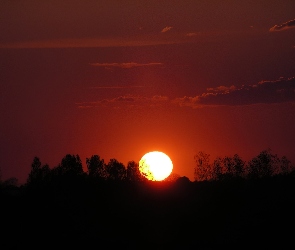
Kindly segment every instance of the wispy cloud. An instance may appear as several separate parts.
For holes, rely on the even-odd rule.
[[[144,86],[138,85],[129,85],[127,86],[94,86],[89,88],[92,89],[123,89],[138,88],[144,88]]]
[[[255,85],[244,85],[241,87],[237,87],[233,85],[229,87],[221,86],[217,88],[208,88],[206,92],[198,96],[177,98],[174,100],[172,102],[181,106],[186,106],[194,108],[199,108],[205,106],[213,106],[228,105],[230,106],[247,105],[262,103],[268,104],[272,103],[295,102],[295,77],[286,79],[282,78],[275,81],[262,81]]]
[[[215,93],[213,92],[218,93],[228,93],[237,89],[234,85],[229,86],[231,87],[224,86],[220,86],[215,88],[207,88],[207,91],[210,92]]]
[[[214,88],[207,88],[207,91],[200,95],[192,96],[186,96],[173,99],[172,100],[165,96],[158,95],[150,97],[136,96],[129,95],[116,97],[111,99],[105,99],[93,102],[89,102],[75,103],[80,108],[110,107],[114,108],[151,107],[155,107],[171,105],[175,106],[197,108],[223,106],[236,106],[260,104],[267,104],[291,102],[295,103],[295,77],[290,78],[283,78],[273,81],[262,81],[253,85],[243,85],[240,87],[232,85],[230,86],[221,86]],[[100,88],[122,88],[120,87],[97,87]]]
[[[86,102],[76,103],[77,107],[81,109],[89,108],[104,107],[118,108],[133,107],[154,107],[163,105],[168,103],[169,99],[167,96],[162,96],[158,95],[150,97],[146,97],[138,96],[126,95],[128,96],[120,96],[115,98],[109,99],[104,99],[99,101],[93,102]]]
[[[276,31],[280,31],[288,29],[295,28],[295,19],[288,21],[280,25],[276,25],[272,27],[271,27],[269,31],[273,32]]]
[[[163,28],[161,32],[164,33],[172,29],[174,27],[169,26],[165,26],[167,27]]]
[[[162,63],[156,62],[148,63],[142,64],[144,63],[126,62],[128,63],[90,63],[90,65],[98,67],[103,67],[108,69],[109,68],[121,68],[128,69],[138,67],[142,67],[157,66],[161,66],[164,64]]]
[[[186,36],[191,37],[197,36],[197,33],[193,32],[189,32],[191,33],[187,33]]]
[[[211,41],[222,36],[228,36],[228,33],[223,31],[215,31],[199,32],[197,33],[193,32],[187,33],[179,32],[175,32],[171,33],[169,32],[173,27],[167,25],[160,33],[156,32],[152,33],[143,33],[139,35],[108,38],[97,38],[93,37],[81,38],[67,38],[44,40],[17,41],[13,42],[0,43],[0,48],[12,48],[16,49],[31,48],[100,48],[123,47],[132,47],[153,46],[173,44],[180,44],[189,42],[191,43],[193,38],[204,39],[207,41]],[[167,40],[167,36],[162,34],[168,32],[171,36]]]

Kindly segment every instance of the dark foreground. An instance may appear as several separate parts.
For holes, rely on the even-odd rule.
[[[65,182],[44,187],[11,187],[1,188],[1,249],[50,249],[54,248],[111,249],[215,249],[223,248],[240,249],[266,249],[270,248],[287,249],[294,249],[295,205],[295,177],[277,177],[270,179],[251,181],[240,180],[223,182],[190,182],[180,179],[174,183],[110,183],[78,180]]]

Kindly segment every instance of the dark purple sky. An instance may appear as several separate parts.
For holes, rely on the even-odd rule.
[[[0,163],[2,180],[15,176],[21,184],[26,181],[33,158],[37,155],[43,164],[47,163],[54,168],[66,154],[79,154],[85,167],[85,158],[97,153],[107,162],[113,157],[126,165],[129,160],[139,161],[144,154],[153,150],[162,151],[169,155],[174,164],[173,172],[193,179],[194,155],[201,150],[211,155],[212,160],[218,156],[231,156],[237,153],[246,161],[268,148],[280,156],[286,155],[291,161],[295,161],[295,1],[219,1],[215,0],[199,1],[48,1],[13,1],[3,0],[0,4],[0,112],[1,116],[0,131]]]

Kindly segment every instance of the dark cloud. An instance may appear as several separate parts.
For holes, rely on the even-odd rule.
[[[255,85],[244,85],[239,88],[234,86],[228,87],[223,86],[216,88],[209,88],[207,92],[201,95],[193,97],[188,97],[178,98],[173,101],[181,106],[187,106],[191,107],[196,108],[204,106],[213,106],[228,105],[232,106],[243,105],[249,105],[253,104],[264,103],[268,104],[272,103],[295,102],[295,77],[287,79],[282,78],[278,80],[274,81],[262,81]]]
[[[292,28],[295,28],[295,19],[288,21],[280,25],[276,25],[270,28],[270,30],[271,32],[276,31],[280,31]]]

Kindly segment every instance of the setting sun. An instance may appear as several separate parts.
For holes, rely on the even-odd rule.
[[[139,162],[139,169],[142,175],[146,177],[147,179],[155,181],[161,181],[168,177],[172,171],[173,167],[173,164],[169,156],[162,152],[157,151],[153,151],[153,152],[146,153],[141,159]]]

